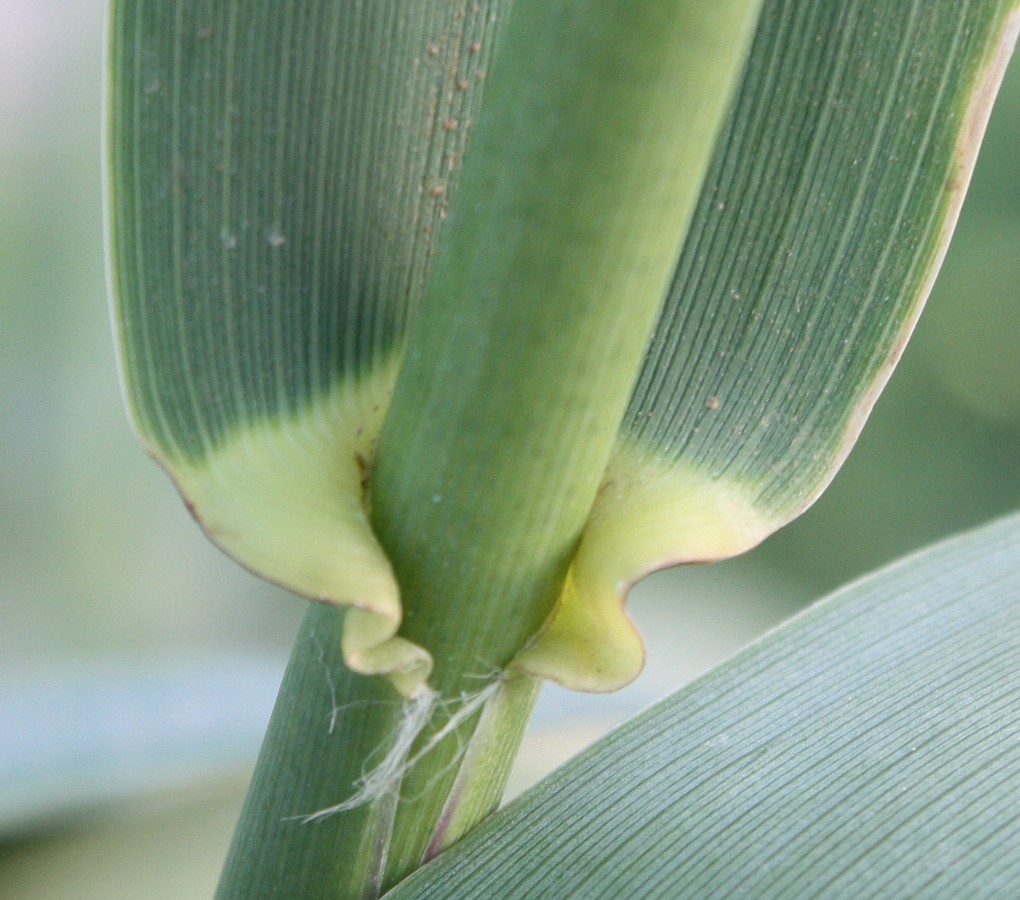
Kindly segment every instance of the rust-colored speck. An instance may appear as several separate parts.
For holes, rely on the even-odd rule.
[[[360,486],[363,494],[367,491],[371,476],[371,466],[367,459],[360,453],[355,453],[355,461],[358,466],[360,475]]]

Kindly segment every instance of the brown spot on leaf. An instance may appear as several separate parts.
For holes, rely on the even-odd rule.
[[[359,453],[355,453],[355,461],[358,466],[360,475],[360,485],[363,494],[367,493],[371,476],[371,465],[365,457]]]

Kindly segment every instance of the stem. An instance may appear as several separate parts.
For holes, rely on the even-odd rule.
[[[429,650],[435,663],[429,684],[446,696],[455,696],[508,664],[549,619],[604,473],[681,245],[757,13],[758,0],[643,0],[640,4],[611,0],[517,0],[496,56],[481,116],[463,173],[457,206],[440,245],[422,305],[409,332],[405,356],[380,441],[371,487],[372,524],[397,574],[404,613],[401,635]]]
[[[536,680],[517,676],[490,688],[478,714],[470,715],[411,766],[406,779],[397,779],[370,802],[329,814],[315,816],[350,799],[392,746],[408,705],[385,680],[356,675],[345,668],[340,650],[343,611],[314,603],[304,616],[217,892],[217,898],[298,897],[319,900],[372,898],[422,862],[423,848],[436,852],[497,806],[538,689]],[[446,724],[456,708],[435,710],[414,743],[411,759]],[[396,839],[395,821],[417,821],[410,840]]]
[[[373,871],[390,830],[381,820],[386,810],[366,805],[323,821],[304,823],[301,818],[351,797],[364,765],[397,727],[402,703],[385,681],[355,676],[343,666],[339,640],[343,615],[339,609],[312,604],[304,616],[217,891],[218,898],[300,896],[312,898],[363,897],[376,877]]]
[[[486,705],[457,775],[423,858],[426,862],[455,842],[475,824],[495,808],[496,802],[502,796],[506,779],[516,755],[538,693],[539,682],[525,675],[508,676],[503,693]]]
[[[506,668],[551,617],[602,478],[707,167],[713,144],[755,22],[758,0],[644,0],[639,5],[618,0],[517,0],[500,43],[453,217],[443,237],[420,311],[410,330],[402,367],[381,437],[371,484],[372,524],[397,576],[405,615],[400,634],[428,650],[434,661],[428,685],[447,700],[469,693]],[[394,856],[387,878],[395,880],[472,822],[472,812],[436,800],[473,791],[470,780],[488,778],[482,763],[441,779],[445,790],[428,790],[435,767],[409,773],[404,800],[393,827]],[[438,822],[430,840],[422,825]]]

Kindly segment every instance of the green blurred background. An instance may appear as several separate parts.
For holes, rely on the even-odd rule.
[[[135,445],[121,403],[107,313],[102,240],[100,143],[103,5],[99,0],[1,0],[0,5],[0,550],[0,898],[209,896],[303,603],[251,577],[205,543],[166,479]],[[699,673],[809,600],[931,540],[1020,507],[1020,303],[1020,67],[1014,67],[1000,100],[952,250],[911,346],[845,468],[815,508],[752,554],[725,564],[657,575],[637,591],[630,607],[649,637],[649,667],[638,683],[615,697],[589,698],[546,690],[514,782],[519,787],[615,721]]]

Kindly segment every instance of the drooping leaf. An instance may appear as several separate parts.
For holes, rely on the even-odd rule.
[[[1020,891],[1020,517],[1015,516],[922,552],[840,591],[785,624],[703,678],[622,726],[490,819],[456,846],[398,886],[388,897],[777,897],[864,896],[903,897],[1016,896]]]
[[[912,2],[767,0],[742,83],[712,163],[692,226],[557,617],[537,646],[520,658],[526,669],[573,687],[606,691],[632,680],[642,666],[643,646],[621,607],[629,586],[648,571],[676,563],[714,560],[747,550],[808,506],[838,470],[900,354],[935,277],[963,199],[987,116],[1020,27],[1016,0]]]

